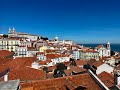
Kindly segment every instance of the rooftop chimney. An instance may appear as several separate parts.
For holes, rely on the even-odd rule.
[[[0,78],[4,77],[4,81],[8,81],[8,74],[10,70],[10,68],[7,68],[6,70],[0,73]]]
[[[5,82],[8,81],[8,74],[4,75],[4,80]]]

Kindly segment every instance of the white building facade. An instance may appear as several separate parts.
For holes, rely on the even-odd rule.
[[[4,50],[13,51],[15,52],[20,43],[20,40],[16,38],[3,38],[1,39],[0,40],[0,50]]]
[[[95,50],[99,52],[99,56],[102,57],[106,57],[111,56],[111,49],[109,41],[106,46],[105,48],[103,45],[100,45],[95,48]]]
[[[80,59],[80,54],[79,50],[74,50],[72,55],[73,57],[73,59],[78,60],[76,59]]]
[[[97,51],[91,50],[87,50],[85,51],[80,51],[80,59],[88,60],[92,59],[96,59],[98,62],[99,58],[99,53]]]
[[[103,64],[98,67],[97,68],[96,73],[97,75],[105,71],[105,72],[110,73],[112,73],[114,69],[113,67],[105,63]]]

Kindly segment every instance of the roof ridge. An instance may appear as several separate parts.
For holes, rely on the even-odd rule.
[[[69,79],[71,78],[65,78],[66,81],[74,88],[78,87],[77,86],[72,80]]]

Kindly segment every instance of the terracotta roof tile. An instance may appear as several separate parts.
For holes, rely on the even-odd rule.
[[[98,76],[103,83],[109,88],[113,86],[114,86],[114,76],[110,73],[108,73],[104,71],[105,72],[100,73]]]
[[[47,49],[46,52],[47,53],[55,52],[57,50]]]
[[[98,61],[94,63],[93,62],[93,66],[97,67],[96,68],[105,63],[101,62],[103,61]]]
[[[77,65],[78,66],[82,66],[88,63],[84,60],[77,60],[75,61]]]
[[[0,58],[0,65],[4,65],[4,64],[13,60],[13,58]]]
[[[15,53],[5,50],[0,50],[0,58],[2,58],[6,57],[10,55],[13,55]]]
[[[52,62],[50,59],[48,60],[42,61],[38,61],[39,65],[46,65],[48,63]]]
[[[30,90],[35,90],[33,89],[38,90],[67,90],[66,87],[71,90],[71,88],[73,89],[79,86],[86,87],[86,90],[101,90],[99,87],[91,77],[89,74],[80,74],[82,75],[78,75],[66,77],[59,78],[46,80],[42,80],[36,81],[25,83],[21,83],[21,90],[25,90],[27,88],[32,87],[32,89]],[[69,78],[69,82],[68,80]],[[63,87],[65,88],[62,88]]]
[[[82,72],[86,71],[86,69],[78,67],[79,66],[73,66],[69,68],[71,69],[70,70],[76,73]]]
[[[56,69],[56,66],[49,66],[48,69],[49,72],[54,71],[52,70]]]
[[[23,67],[16,69],[17,70],[10,71],[9,75],[8,73],[9,79],[9,80],[20,79],[21,81],[34,80],[41,80],[46,79],[46,73],[41,70],[34,69],[29,67]]]
[[[31,68],[30,69],[32,62],[33,62],[37,59],[33,57],[27,57],[25,58],[19,58],[13,59],[10,61],[0,66],[0,72],[1,72],[8,68],[9,66],[10,70],[9,75],[8,75],[10,80],[16,79],[25,80],[23,81],[30,80],[36,80],[45,79],[46,75],[45,72]]]
[[[19,40],[23,38],[21,37],[11,37],[7,39],[14,40]]]
[[[103,45],[99,45],[95,48],[101,49],[99,48],[105,47]]]
[[[71,70],[64,70],[64,71],[66,75],[66,76],[70,76],[71,72]]]
[[[97,63],[96,59],[90,59],[87,63],[91,65],[92,66],[96,61]]]
[[[71,62],[69,61],[65,62],[61,62],[64,64],[66,65],[64,66],[69,66]]]
[[[56,54],[48,54],[46,55],[47,59],[52,59],[60,57],[60,55]]]
[[[91,50],[88,49],[86,50],[81,51],[85,53],[88,52],[95,53],[99,53],[97,51],[90,49]]]
[[[37,54],[44,54],[44,52],[37,52]]]
[[[71,67],[69,68],[71,69],[64,70],[64,71],[67,76],[71,76],[70,75],[72,72],[77,73],[85,72],[86,70],[86,69],[78,67],[79,66],[73,66]]]
[[[51,79],[55,77],[53,77],[54,73],[52,72],[50,73],[48,73],[46,77],[48,78],[46,79]]]

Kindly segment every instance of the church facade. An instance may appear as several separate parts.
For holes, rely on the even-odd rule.
[[[111,48],[110,43],[109,41],[106,45],[106,47],[102,45],[99,45],[94,49],[99,52],[99,56],[102,57],[107,57],[111,56]]]

